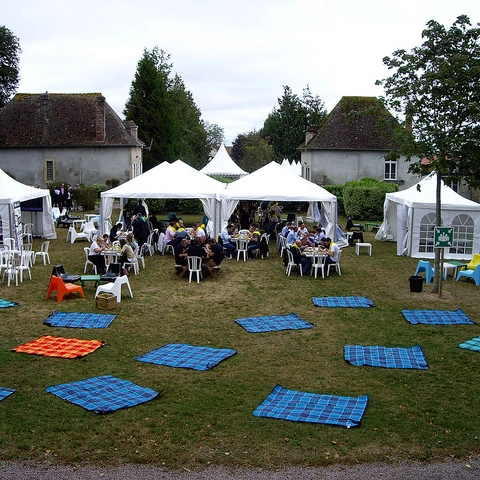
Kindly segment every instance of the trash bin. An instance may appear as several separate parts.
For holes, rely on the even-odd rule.
[[[411,276],[409,277],[410,287],[410,291],[413,292],[422,292],[423,283],[424,281],[424,277],[422,276]]]

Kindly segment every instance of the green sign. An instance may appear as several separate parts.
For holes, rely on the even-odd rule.
[[[453,243],[453,227],[434,227],[434,248],[444,248],[451,247]]]

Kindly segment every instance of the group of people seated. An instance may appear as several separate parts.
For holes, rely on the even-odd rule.
[[[252,223],[248,229],[248,230],[239,231],[237,227],[231,223],[219,234],[219,239],[222,245],[226,250],[226,258],[231,259],[237,250],[237,246],[235,243],[234,238],[239,237],[248,240],[247,249],[247,256],[249,260],[253,260],[257,251],[258,250],[262,256],[268,254],[268,244],[261,234],[257,223]],[[239,235],[241,231],[243,235]]]
[[[280,233],[284,238],[288,249],[292,254],[294,262],[299,265],[302,270],[302,275],[309,275],[312,263],[311,257],[307,256],[305,249],[314,247],[318,247],[318,253],[326,254],[325,265],[337,263],[340,249],[336,243],[330,238],[326,236],[323,226],[319,224],[314,227],[313,232],[309,232],[308,228],[305,225],[301,220],[297,225],[292,222],[287,223]]]

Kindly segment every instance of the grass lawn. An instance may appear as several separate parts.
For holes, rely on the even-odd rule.
[[[375,241],[373,233],[366,231],[364,240],[373,244],[373,255],[355,255],[354,247],[342,250],[342,275],[324,279],[298,276],[295,272],[288,278],[272,241],[269,259],[246,262],[225,259],[218,282],[208,278],[198,284],[175,278],[172,255],[146,257],[146,268],[130,278],[134,299],[125,296],[114,311],[117,316],[108,329],[79,329],[51,328],[42,323],[52,311],[104,312],[96,309],[93,283],[85,285],[86,299],[67,299],[60,303],[45,297],[53,264],[63,263],[68,273],[83,273],[85,242],[65,243],[67,229],[58,228],[58,237],[50,246],[51,265],[35,264],[31,277],[17,287],[0,284],[0,298],[19,302],[19,307],[0,309],[0,386],[17,389],[15,393],[0,403],[0,459],[25,459],[104,464],[139,463],[192,468],[213,464],[273,467],[289,465],[321,466],[327,464],[460,457],[479,452],[480,421],[478,414],[480,354],[458,348],[459,343],[480,335],[479,325],[440,326],[410,325],[401,314],[401,309],[461,309],[475,322],[479,322],[478,289],[473,282],[446,280],[441,298],[426,285],[421,293],[410,292],[408,277],[413,274],[418,260],[396,256],[396,244]],[[360,427],[352,429],[254,417],[253,412],[277,383],[288,389],[348,396],[369,395],[369,403]],[[46,387],[100,375],[113,375],[162,392],[158,399],[108,415],[96,415],[45,392]],[[137,356],[170,342],[235,349],[238,353],[209,371],[199,371],[166,367],[136,361]],[[426,356],[430,370],[400,370],[351,366],[343,360],[343,346],[349,344],[411,347],[419,343]],[[69,360],[14,353],[10,349],[43,335],[105,340],[106,346],[81,359]],[[316,325],[311,329],[251,334],[233,321],[241,317],[293,313]],[[326,309],[313,306],[312,296],[360,295],[369,297],[377,307],[368,309]],[[34,250],[39,250],[41,239],[34,239]]]

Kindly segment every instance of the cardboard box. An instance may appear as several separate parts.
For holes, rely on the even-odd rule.
[[[101,292],[96,298],[96,306],[98,309],[109,310],[115,308],[117,305],[117,300],[116,295],[108,292]]]

